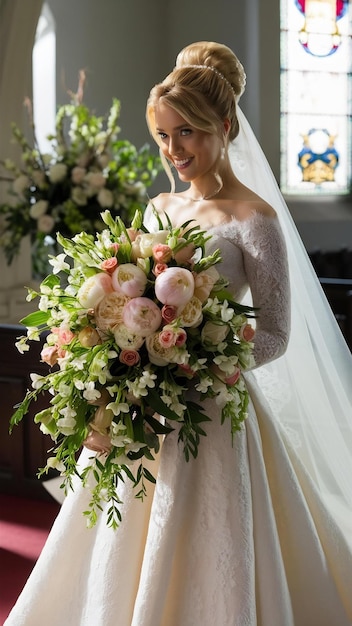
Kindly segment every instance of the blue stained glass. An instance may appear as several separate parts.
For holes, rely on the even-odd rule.
[[[351,191],[351,25],[349,3],[345,1],[319,0],[281,0],[281,188],[285,194],[345,194]],[[313,19],[315,10],[321,16],[327,16],[324,34],[326,44],[328,33],[330,42],[334,42],[326,28],[332,24],[331,15],[338,26],[339,44],[332,53],[319,56],[307,52],[300,39],[302,31],[307,27],[307,16]],[[324,23],[320,19],[320,27]]]

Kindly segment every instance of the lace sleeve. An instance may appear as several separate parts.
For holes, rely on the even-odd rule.
[[[288,343],[290,328],[290,302],[289,275],[286,248],[283,235],[277,218],[269,218],[257,213],[254,218],[247,221],[245,228],[241,229],[241,245],[245,270],[252,296],[253,305],[259,308],[256,324],[256,332],[254,349],[255,368],[279,357],[285,352]]]

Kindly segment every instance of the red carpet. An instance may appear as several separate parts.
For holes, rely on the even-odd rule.
[[[41,551],[52,524],[59,510],[59,506],[55,501],[51,502],[20,498],[3,494],[0,495],[0,621],[2,625],[25,583]]]

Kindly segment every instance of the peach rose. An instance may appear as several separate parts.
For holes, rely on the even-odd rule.
[[[41,354],[41,361],[46,363],[50,366],[51,366],[55,365],[58,361],[58,355],[57,346],[46,346],[42,349]]]
[[[117,258],[116,257],[112,257],[108,259],[105,259],[101,264],[101,269],[105,271],[110,274],[112,274],[116,268],[118,264]]]
[[[154,245],[152,249],[152,251],[153,257],[157,264],[158,263],[167,263],[171,260],[172,256],[172,252],[171,248],[167,245],[165,244],[159,243],[155,245]]]
[[[245,341],[250,342],[252,341],[255,335],[255,329],[250,325],[252,324],[245,323],[241,328],[239,332],[239,337]]]
[[[156,263],[154,266],[152,271],[155,276],[157,276],[163,272],[168,268],[168,265],[165,263]]]

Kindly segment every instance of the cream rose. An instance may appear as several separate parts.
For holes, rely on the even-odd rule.
[[[125,305],[129,302],[129,298],[125,295],[114,291],[104,295],[98,303],[95,309],[95,318],[96,324],[99,329],[104,331],[109,330],[113,330],[116,325],[120,324],[123,320],[123,312]]]
[[[185,307],[181,309],[178,313],[178,317],[182,326],[189,327],[197,327],[202,321],[203,317],[202,304],[200,300],[194,295],[188,303],[187,303]]]
[[[114,327],[113,332],[115,340],[116,345],[123,350],[138,350],[143,345],[144,341],[144,337],[136,334],[129,330],[125,324],[121,323]]]
[[[90,277],[82,284],[77,294],[77,299],[83,307],[89,309],[94,308],[97,304],[104,296],[113,291],[111,280],[111,278],[108,274],[101,272]]]
[[[165,244],[168,235],[168,231],[161,230],[156,233],[143,233],[138,235],[132,244],[132,260],[136,261],[137,258],[144,258],[151,257],[153,253],[153,247],[160,243]]]
[[[224,324],[217,324],[211,321],[207,321],[204,326],[201,333],[201,339],[202,343],[209,343],[214,346],[218,345],[218,344],[223,342],[228,334],[229,330],[228,326]]]

